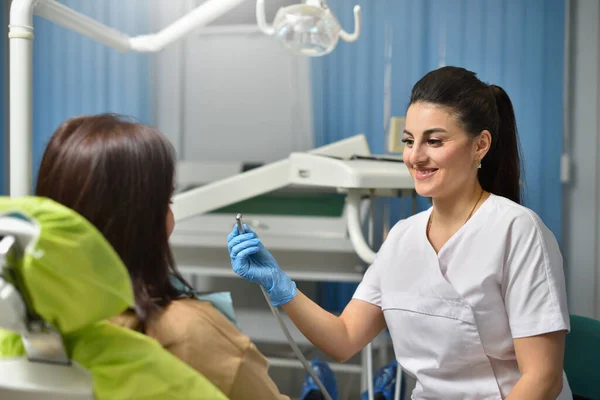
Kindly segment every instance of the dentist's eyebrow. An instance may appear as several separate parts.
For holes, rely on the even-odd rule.
[[[434,127],[436,128],[431,128],[424,131],[423,134],[424,135],[431,135],[435,133],[448,133],[445,129],[438,127]],[[404,128],[403,133],[404,133],[411,136],[415,136],[412,133],[405,129]]]

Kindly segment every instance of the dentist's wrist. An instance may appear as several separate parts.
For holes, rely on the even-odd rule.
[[[295,298],[298,292],[297,291],[296,283],[288,277],[286,275],[285,280],[287,282],[280,282],[269,290],[267,290],[271,303],[274,307],[278,307],[283,305],[289,302]]]

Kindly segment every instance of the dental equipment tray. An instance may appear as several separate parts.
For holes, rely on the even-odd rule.
[[[243,212],[246,224],[258,234],[269,249],[282,263],[283,269],[300,267],[299,272],[317,274],[307,277],[311,280],[360,281],[365,264],[358,256],[348,234],[349,207],[346,202],[350,190],[355,199],[357,192],[379,196],[396,196],[414,193],[414,183],[408,170],[400,158],[388,156],[372,156],[364,135],[358,135],[305,152],[293,152],[287,158],[259,166],[249,170],[243,170],[244,162],[209,162],[203,163],[183,162],[178,165],[177,187],[190,189],[176,194],[172,208],[177,223],[171,239],[177,263],[181,265],[214,266],[213,274],[222,274],[218,266],[227,271],[229,277],[232,273],[227,253],[224,249],[226,238],[233,226],[233,216]],[[367,215],[368,201],[362,201],[359,207],[360,219],[364,222]]]
[[[323,280],[348,281],[359,281],[364,270],[363,264],[356,255],[347,235],[347,228],[345,214],[345,195],[333,192],[303,192],[282,189],[217,209],[212,212],[178,222],[170,240],[179,269],[190,271],[200,266],[209,276],[233,276],[225,247],[226,237],[233,227],[233,218],[238,212],[243,213],[245,223],[258,234],[285,269],[298,279],[313,280],[320,276]]]
[[[354,155],[347,159],[302,152],[290,154],[289,159],[290,164],[289,173],[289,180],[290,184],[320,187],[330,187],[344,189],[398,190],[400,188],[414,187],[412,178],[399,158],[379,156],[366,156]]]

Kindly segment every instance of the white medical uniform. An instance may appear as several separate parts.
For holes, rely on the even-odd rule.
[[[437,254],[427,239],[426,229],[431,209],[399,222],[392,229],[353,297],[382,307],[397,359],[403,370],[418,380],[411,399],[502,399],[507,396],[520,377],[512,339],[570,329],[562,257],[555,237],[534,212],[503,197],[491,195],[474,214],[448,241]],[[563,390],[558,399],[573,399],[563,372]]]

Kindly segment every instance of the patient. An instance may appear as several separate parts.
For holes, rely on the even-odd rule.
[[[167,139],[151,128],[111,114],[72,118],[63,123],[53,134],[43,156],[37,180],[36,195],[50,198],[78,212],[98,228],[114,248],[129,270],[135,295],[135,310],[129,310],[112,321],[117,324],[142,332],[157,340],[165,348],[204,375],[231,399],[285,399],[269,376],[267,360],[249,339],[223,314],[210,303],[190,298],[178,285],[191,289],[175,268],[168,240],[174,226],[174,219],[169,204],[173,192],[175,168],[174,151]]]

